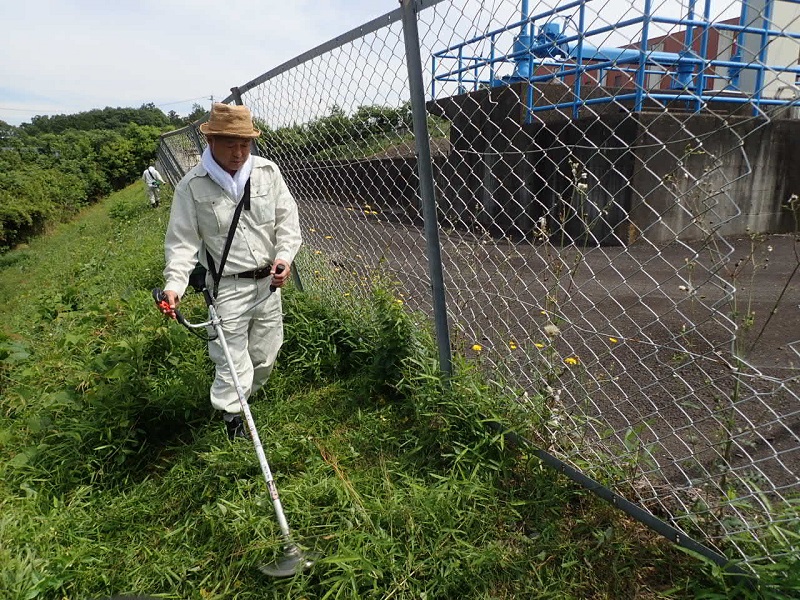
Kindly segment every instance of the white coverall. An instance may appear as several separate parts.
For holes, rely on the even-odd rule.
[[[276,164],[264,158],[253,156],[249,210],[242,211],[219,285],[215,306],[223,324],[223,331],[242,387],[247,398],[267,382],[283,340],[283,329],[280,288],[273,293],[269,291],[270,278],[256,279],[236,278],[236,274],[255,270],[279,259],[292,262],[301,244],[301,237],[297,206]],[[211,273],[206,256],[207,249],[218,269],[237,202],[211,179],[201,162],[180,181],[175,190],[165,242],[165,290],[171,290],[182,296],[186,289],[189,275],[198,260],[208,269],[208,285],[211,290]],[[239,413],[241,409],[235,387],[220,344],[211,340],[208,352],[216,367],[216,376],[210,391],[212,406],[227,413]]]
[[[158,188],[158,183],[165,183],[161,175],[154,166],[148,166],[144,171],[141,178],[144,180],[148,193],[149,201],[151,205],[156,205],[156,196]]]

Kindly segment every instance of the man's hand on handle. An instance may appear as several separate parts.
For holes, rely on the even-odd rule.
[[[165,315],[169,316],[174,319],[176,319],[176,310],[180,302],[180,299],[177,293],[171,290],[165,290],[161,292],[160,298],[156,298],[158,309]]]
[[[166,290],[154,289],[153,294],[157,307],[161,313],[174,319],[176,319],[180,322],[182,317],[177,309],[180,303],[180,299],[177,293],[171,290]],[[287,282],[290,275],[290,263],[278,258],[272,268],[272,275],[270,285],[272,291],[283,286]]]
[[[290,276],[290,263],[282,259],[276,259],[272,268],[272,273],[271,288],[280,288],[287,282]]]

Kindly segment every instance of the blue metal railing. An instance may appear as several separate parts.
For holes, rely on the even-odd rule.
[[[528,0],[521,0],[521,19],[433,53],[431,95],[435,98],[440,85],[456,82],[458,94],[484,87],[497,87],[523,81],[533,84],[559,80],[571,83],[573,100],[536,106],[534,85],[528,86],[526,97],[528,123],[534,113],[549,110],[571,110],[572,118],[578,118],[582,106],[631,100],[635,112],[641,111],[646,100],[684,101],[697,112],[710,101],[752,105],[754,114],[760,113],[762,106],[794,104],[799,100],[764,97],[765,72],[794,74],[794,79],[800,79],[800,65],[766,65],[768,45],[776,38],[800,40],[800,32],[775,29],[772,25],[772,8],[775,0],[766,0],[760,27],[751,25],[748,19],[748,0],[744,1],[738,24],[711,21],[711,0],[690,0],[684,18],[662,17],[655,13],[652,0],[645,0],[641,15],[612,24],[586,29],[586,5],[593,0],[577,0],[530,15]],[[652,51],[648,46],[652,24],[683,27],[683,49],[679,52]],[[602,86],[615,74],[622,74],[635,85],[629,92],[623,85],[603,97],[587,98],[583,77],[588,74],[597,74],[597,83]],[[634,26],[641,26],[639,40],[621,48],[592,46],[589,41]],[[736,41],[730,60],[709,56],[711,30],[730,32]],[[760,41],[756,60],[747,61],[742,52],[745,34],[758,36]],[[742,71],[754,72],[755,88],[744,92],[739,88]],[[558,25],[558,19],[570,24],[578,31],[569,34]],[[509,45],[509,35],[518,32],[509,51],[503,51],[497,44]],[[648,75],[660,75],[655,88],[648,85]],[[504,65],[514,68],[510,75],[497,77]],[[725,81],[724,89],[714,89],[714,81]],[[661,89],[661,81],[669,81],[669,90]],[[697,10],[699,1],[703,4],[702,17]],[[678,41],[679,35],[662,36]],[[800,0],[788,0],[796,5]]]

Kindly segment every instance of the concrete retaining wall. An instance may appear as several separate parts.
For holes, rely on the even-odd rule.
[[[441,225],[447,227],[531,241],[542,234],[542,224],[554,243],[625,245],[644,239],[654,243],[702,239],[712,232],[726,236],[738,236],[753,232],[778,233],[794,230],[793,215],[784,207],[791,194],[800,194],[800,121],[788,119],[761,120],[735,114],[742,106],[719,105],[729,113],[689,113],[682,107],[636,114],[619,105],[602,105],[602,110],[573,120],[558,112],[536,113],[546,117],[534,123],[523,122],[525,87],[514,86],[465,94],[428,105],[431,112],[451,120],[450,153],[434,157],[434,167]],[[327,199],[340,204],[369,205],[382,212],[413,223],[420,220],[415,157],[400,157],[355,161],[312,161],[281,164],[293,192],[300,198]],[[554,96],[565,91],[549,88],[536,97]]]

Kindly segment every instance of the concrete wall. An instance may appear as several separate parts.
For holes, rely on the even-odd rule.
[[[800,121],[787,119],[759,120],[733,114],[689,113],[680,105],[669,111],[633,113],[618,105],[601,105],[602,113],[573,120],[553,111],[534,123],[523,123],[522,88],[507,87],[467,94],[430,106],[432,111],[451,119],[450,153],[435,157],[434,168],[441,226],[494,236],[534,241],[545,226],[552,242],[559,244],[627,245],[643,239],[656,243],[703,239],[712,232],[726,236],[793,231],[794,218],[784,207],[791,194],[800,192]],[[281,164],[291,189],[299,198],[326,199],[344,206],[368,204],[385,215],[409,222],[421,222],[416,159],[412,156],[354,161],[312,161]],[[564,91],[551,88],[551,97]]]
[[[792,193],[800,193],[800,173],[796,166],[800,157],[800,120],[755,121],[748,119],[724,119],[711,115],[692,116],[681,122],[665,116],[641,115],[640,131],[666,142],[660,146],[643,145],[636,150],[636,164],[631,182],[630,229],[629,244],[641,236],[655,242],[702,239],[710,230],[724,236],[741,236],[750,233],[776,233],[792,231],[795,225],[791,214],[784,206]]]
[[[329,160],[321,161],[280,161],[280,168],[295,198],[311,200],[326,200],[345,208],[364,209],[366,205],[387,217],[408,222],[421,223],[421,205],[417,194],[418,182],[416,157],[396,157],[354,161]]]
[[[457,184],[445,187],[439,200],[443,212],[454,222],[494,234],[525,238],[536,234],[536,223],[544,217],[552,240],[614,245],[629,244],[643,238],[658,243],[705,238],[711,230],[722,235],[744,235],[749,232],[785,232],[794,229],[793,217],[783,206],[792,193],[800,193],[800,169],[794,168],[800,158],[800,121],[793,119],[756,120],[749,116],[750,106],[716,103],[703,113],[692,113],[682,101],[665,108],[647,104],[643,113],[632,113],[624,103],[598,104],[574,121],[558,110],[535,113],[536,122],[526,124],[523,117],[527,86],[523,84],[447,98],[428,105],[431,111],[452,120],[448,179]],[[560,84],[535,88],[536,106],[569,98],[569,90]],[[586,184],[587,193],[580,193],[577,183]],[[593,96],[607,94],[609,90],[597,89]]]

